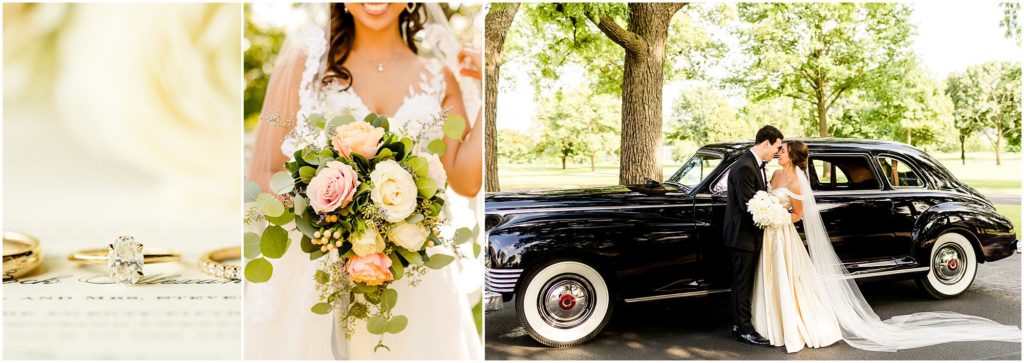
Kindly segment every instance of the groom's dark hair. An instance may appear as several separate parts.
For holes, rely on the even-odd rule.
[[[766,140],[773,144],[778,140],[784,138],[782,132],[774,126],[766,125],[760,128],[756,134],[755,141],[755,145],[760,144]]]

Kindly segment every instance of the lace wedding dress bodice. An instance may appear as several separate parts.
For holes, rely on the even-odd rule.
[[[310,115],[318,114],[329,120],[334,117],[349,114],[357,120],[362,120],[371,112],[355,89],[351,87],[346,88],[338,83],[332,83],[322,86],[317,74],[323,54],[326,50],[327,44],[322,32],[310,32],[307,36],[305,49],[307,56],[300,86],[300,109],[297,115],[295,129],[281,145],[283,154],[291,156],[298,149],[312,144],[319,148],[325,147],[327,139],[309,137],[306,121]],[[393,115],[382,115],[389,119],[390,130],[398,135],[412,138],[422,153],[426,151],[426,145],[431,141],[443,137],[443,121],[444,112],[443,103],[447,86],[444,74],[444,66],[439,60],[420,58],[423,69],[419,74],[419,78],[410,84],[400,105]]]

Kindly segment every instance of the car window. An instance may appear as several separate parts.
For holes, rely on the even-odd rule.
[[[854,155],[812,155],[809,163],[812,187],[816,190],[827,191],[868,190],[875,190],[880,189],[880,184],[866,157]]]
[[[925,182],[920,178],[920,174],[913,169],[910,164],[902,160],[886,156],[878,158],[882,173],[892,187],[923,187]]]
[[[690,188],[694,187],[702,181],[721,164],[722,160],[721,156],[708,154],[702,154],[698,153],[692,157],[674,174],[667,181],[684,185]]]

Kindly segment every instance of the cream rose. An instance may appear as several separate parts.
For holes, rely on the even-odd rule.
[[[387,221],[393,223],[401,221],[408,217],[416,208],[418,190],[411,174],[394,160],[386,160],[377,164],[375,168],[370,174],[370,179],[372,186],[370,193],[371,199],[382,211]]]
[[[389,239],[394,243],[410,251],[419,251],[423,246],[429,236],[429,231],[421,225],[404,222],[400,222],[392,227],[388,234]]]
[[[356,121],[340,126],[335,129],[335,133],[332,139],[332,145],[337,152],[347,158],[354,152],[368,159],[376,156],[378,147],[385,132],[383,128],[375,127],[364,121]]]
[[[380,235],[374,224],[370,224],[368,228],[358,235],[352,235],[349,237],[349,241],[352,245],[352,251],[359,256],[364,257],[369,255],[383,252],[385,245],[384,239]]]

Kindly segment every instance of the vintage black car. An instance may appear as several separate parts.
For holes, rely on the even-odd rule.
[[[548,346],[565,346],[583,343],[597,335],[609,321],[615,304],[698,296],[729,291],[731,272],[726,248],[720,240],[725,204],[725,180],[731,164],[752,146],[751,141],[705,145],[664,183],[571,190],[487,194],[485,205],[487,245],[486,297],[488,310],[500,309],[503,302],[514,300],[517,318],[533,338]],[[976,190],[960,182],[936,160],[919,149],[901,143],[846,139],[804,139],[810,150],[809,174],[832,244],[854,278],[914,278],[927,293],[939,299],[961,295],[974,281],[978,264],[1003,259],[1015,253],[1018,244],[1011,221],[997,213],[992,204]]]

